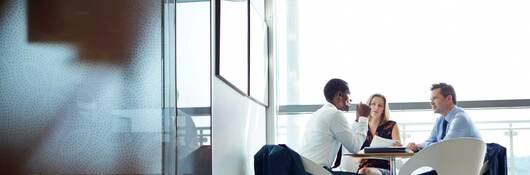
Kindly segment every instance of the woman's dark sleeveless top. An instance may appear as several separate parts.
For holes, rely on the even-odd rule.
[[[372,167],[386,169],[390,169],[390,163],[388,160],[376,159],[362,159],[359,165],[359,169],[360,169],[364,167]],[[393,121],[389,120],[390,121],[387,121],[381,125],[379,125],[376,131],[376,135],[380,137],[388,139],[392,139],[392,131],[397,122]],[[370,126],[368,126],[368,131],[366,139],[361,148],[362,149],[366,147],[369,147],[374,137],[370,131]]]

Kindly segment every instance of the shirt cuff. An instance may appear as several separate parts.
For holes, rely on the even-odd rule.
[[[354,127],[353,125],[354,133],[360,134],[365,136],[368,131],[368,118],[364,117],[360,117],[358,121],[359,122],[354,122]]]
[[[357,122],[362,123],[367,123],[368,122],[368,118],[366,117],[359,117],[359,121]]]

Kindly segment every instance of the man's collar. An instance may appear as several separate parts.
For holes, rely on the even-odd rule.
[[[335,105],[330,102],[326,102],[324,106],[325,106],[329,108],[333,108],[338,110],[338,109]]]
[[[445,117],[444,115],[444,119],[449,122],[453,120],[455,116],[456,111],[457,113],[458,106],[454,105],[453,107]]]

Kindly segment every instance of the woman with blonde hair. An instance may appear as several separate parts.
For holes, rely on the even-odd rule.
[[[401,146],[400,139],[399,130],[396,122],[389,119],[389,109],[386,97],[381,94],[374,94],[370,96],[367,102],[371,109],[369,117],[368,128],[367,136],[365,141],[361,148],[369,147],[375,135],[384,138],[398,141],[393,146]],[[358,173],[363,174],[367,174],[371,175],[374,174],[383,175],[390,174],[390,163],[388,160],[380,159],[362,159],[359,165]]]

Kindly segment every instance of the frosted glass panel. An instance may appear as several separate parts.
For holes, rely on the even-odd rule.
[[[0,87],[1,142],[0,147],[0,161],[7,164],[2,171],[6,174],[162,174],[162,93],[161,1],[151,0],[62,0],[28,1],[7,0],[0,3]]]

